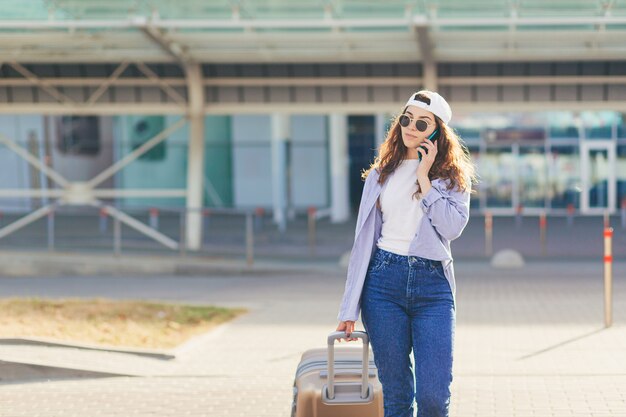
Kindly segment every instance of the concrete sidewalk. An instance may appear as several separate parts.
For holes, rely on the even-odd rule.
[[[0,416],[173,416],[188,415],[224,417],[237,416],[289,416],[294,373],[303,350],[325,346],[325,337],[338,325],[335,319],[345,280],[345,272],[338,268],[297,273],[292,271],[262,275],[160,276],[0,278],[0,293],[4,296],[91,297],[132,298],[248,307],[251,312],[191,342],[171,361],[118,353],[78,351],[70,348],[0,346],[0,360],[43,364],[113,373],[124,371],[137,376],[5,383],[0,385]],[[518,270],[495,270],[483,262],[457,261],[457,321],[451,417],[521,416],[626,416],[626,263],[614,264],[614,327],[603,329],[602,264],[583,262],[533,262]]]

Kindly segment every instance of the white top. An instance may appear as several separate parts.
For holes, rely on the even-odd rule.
[[[419,159],[405,159],[387,179],[380,193],[380,202],[382,213],[382,224],[381,235],[377,242],[378,247],[396,254],[407,256],[410,244],[417,232],[421,220],[424,214],[420,204],[420,199],[411,196],[417,191],[417,168],[419,164]]]

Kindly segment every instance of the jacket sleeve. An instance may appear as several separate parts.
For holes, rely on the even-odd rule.
[[[359,228],[360,224],[365,221],[364,217],[364,202],[372,175],[368,175],[365,182],[359,207],[357,218],[354,240],[350,253],[344,292],[337,317],[338,321],[358,321],[360,306],[360,300],[355,299],[355,294],[360,291],[357,276],[364,257],[363,250],[362,239],[360,240],[356,232]],[[356,300],[356,306],[354,305]]]
[[[451,241],[459,237],[467,224],[469,219],[469,212],[471,183],[469,184],[470,188],[462,192],[455,188],[448,190],[447,186],[449,182],[440,179],[436,179],[431,182],[431,189],[423,196],[421,204],[425,214],[428,216],[432,225],[441,236]]]

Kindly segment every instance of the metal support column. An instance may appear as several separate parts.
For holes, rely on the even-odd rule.
[[[350,215],[349,210],[349,196],[348,149],[347,126],[347,116],[344,114],[332,114],[329,116],[330,132],[330,155],[331,177],[331,201],[330,216],[332,224],[347,221]]]
[[[423,88],[432,91],[437,91],[438,87],[437,70],[437,63],[434,54],[433,42],[429,33],[428,28],[424,26],[416,27],[416,34],[420,52],[423,72]]]
[[[387,131],[387,120],[390,118],[384,113],[377,113],[375,116],[375,143],[377,150],[385,140]]]
[[[188,159],[186,209],[187,207],[186,238],[187,248],[191,250],[199,250],[202,242],[202,216],[201,209],[203,202],[204,158],[204,89],[201,64],[187,63],[185,67],[187,82],[189,102],[188,114],[190,123],[189,132]]]
[[[288,199],[288,192],[287,145],[290,134],[290,116],[286,114],[280,114],[276,113],[271,115],[271,141],[272,163],[272,187],[274,220],[282,233],[286,230]]]

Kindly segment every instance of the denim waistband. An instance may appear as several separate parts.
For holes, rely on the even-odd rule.
[[[389,263],[412,263],[424,265],[429,265],[435,267],[441,265],[441,261],[437,260],[433,260],[417,256],[411,255],[402,255],[387,251],[379,247],[376,247],[373,257],[380,257]]]

